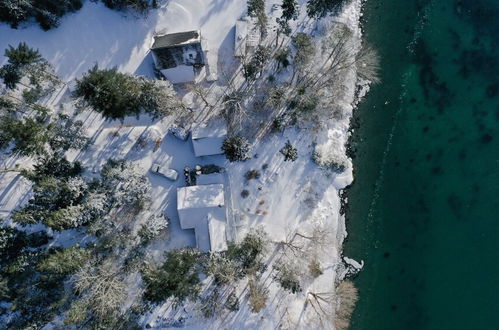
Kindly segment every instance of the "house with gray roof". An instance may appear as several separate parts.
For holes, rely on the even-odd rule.
[[[155,35],[151,49],[155,67],[166,79],[173,83],[181,83],[194,81],[196,77],[202,70],[205,65],[205,58],[202,47],[201,38],[201,34],[199,30],[157,35]]]

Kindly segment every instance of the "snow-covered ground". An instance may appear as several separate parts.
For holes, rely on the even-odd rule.
[[[171,123],[166,120],[154,122],[146,117],[126,119],[124,123],[103,121],[98,114],[87,110],[79,115],[94,143],[87,151],[70,154],[68,158],[80,160],[90,175],[109,158],[126,158],[139,164],[146,173],[153,162],[165,164],[179,172],[180,178],[175,183],[148,172],[153,189],[153,207],[155,212],[165,212],[170,219],[170,240],[154,244],[152,253],[159,258],[165,250],[186,246],[195,246],[193,231],[181,230],[176,210],[176,188],[184,185],[182,173],[185,166],[192,167],[197,164],[215,164],[226,167],[231,195],[230,199],[235,213],[234,231],[240,239],[251,228],[262,226],[274,243],[288,240],[297,232],[308,232],[315,226],[326,228],[333,238],[327,251],[322,252],[324,274],[317,278],[307,280],[302,292],[295,294],[282,290],[272,279],[272,266],[261,278],[269,290],[269,305],[259,313],[251,313],[244,297],[247,289],[244,285],[239,288],[241,299],[241,310],[206,322],[187,309],[189,317],[183,324],[189,329],[267,329],[279,327],[308,329],[320,326],[309,303],[309,292],[333,292],[339,276],[343,276],[341,254],[341,246],[346,233],[344,219],[340,214],[340,191],[352,182],[352,165],[348,160],[346,170],[339,174],[320,169],[311,161],[315,143],[344,156],[356,84],[356,75],[353,69],[346,74],[343,84],[345,90],[339,103],[347,114],[342,120],[329,121],[322,132],[315,133],[311,130],[290,128],[281,133],[268,135],[256,144],[252,159],[242,163],[228,163],[224,156],[195,157],[190,140],[182,141],[166,133]],[[67,82],[79,77],[97,63],[101,68],[118,67],[119,71],[152,76],[152,61],[149,50],[154,32],[175,32],[198,29],[209,44],[209,61],[216,63],[233,57],[234,29],[235,21],[246,11],[246,0],[170,0],[144,18],[137,18],[106,9],[101,3],[86,2],[81,10],[63,17],[60,27],[45,33],[34,24],[14,31],[4,24],[0,25],[0,50],[23,41],[35,48],[54,66],[56,73]],[[15,172],[0,173],[0,216],[4,216],[29,198],[29,183]],[[173,312],[167,303],[155,309],[142,320],[144,326],[148,324],[160,328],[167,328],[175,318],[186,316],[181,312]],[[348,25],[354,33],[354,43],[360,42],[361,33],[358,24],[360,13],[360,0],[355,0],[335,19]],[[285,162],[279,151],[289,139],[298,150],[298,159],[294,162]],[[246,180],[243,174],[252,169],[258,170],[262,173],[258,179]],[[269,264],[276,262],[280,255],[277,248],[269,253]],[[67,92],[55,103],[68,101]],[[241,195],[241,190],[248,190],[249,196],[244,199]],[[136,142],[142,136],[145,142],[140,145]],[[61,242],[66,242],[69,237],[60,237]],[[269,1],[268,6],[279,1]],[[0,56],[0,64],[6,60]]]
[[[81,10],[63,17],[58,28],[45,32],[34,24],[13,31],[7,24],[0,24],[0,49],[5,49],[9,45],[16,45],[21,41],[27,42],[31,47],[38,48],[43,55],[55,68],[57,74],[67,81],[79,77],[97,63],[102,68],[117,66],[120,71],[141,74],[150,74],[152,69],[152,58],[147,55],[152,44],[152,37],[155,32],[175,33],[188,30],[201,29],[202,37],[208,40],[210,49],[215,57],[217,50],[224,52],[233,45],[234,21],[243,14],[246,8],[246,1],[202,0],[171,0],[163,3],[159,9],[150,11],[146,19],[136,17],[108,9],[100,2],[86,1]],[[2,54],[1,64],[5,61]]]

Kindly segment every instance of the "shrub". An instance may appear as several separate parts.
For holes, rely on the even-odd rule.
[[[297,274],[298,272],[296,268],[285,262],[281,262],[273,266],[276,273],[273,278],[280,284],[282,288],[291,292],[294,293],[300,292],[302,290]]]
[[[338,156],[332,151],[326,151],[328,150],[323,151],[324,148],[317,147],[312,156],[313,161],[319,166],[323,168],[331,169],[335,172],[339,173],[343,172],[346,168],[345,162],[342,158]]]
[[[279,132],[283,132],[286,126],[287,122],[287,121],[284,115],[282,115],[275,118],[274,119],[272,123],[272,127],[273,131]]]
[[[246,189],[245,189],[241,191],[241,197],[243,198],[247,198],[250,194],[250,192]]]
[[[288,140],[285,145],[280,151],[281,154],[284,155],[284,160],[287,161],[289,160],[294,161],[297,159],[297,149],[292,146],[289,140]]]
[[[264,285],[258,282],[254,279],[250,279],[248,284],[249,286],[248,297],[249,295],[249,302],[251,310],[256,313],[260,312],[265,306],[268,299],[268,290],[264,286]]]
[[[275,54],[275,58],[279,65],[280,66],[284,67],[282,68],[286,68],[288,67],[290,63],[288,58],[289,54],[289,48],[284,49],[280,50]]]
[[[229,295],[228,294],[227,299],[224,306],[230,311],[234,312],[239,310],[240,306],[239,300],[235,292],[233,291],[231,291]]]
[[[253,169],[248,171],[247,171],[244,176],[247,181],[248,179],[248,181],[252,179],[259,179],[261,175],[260,171]]]
[[[239,161],[243,161],[249,158],[250,149],[250,145],[247,139],[241,136],[234,136],[225,139],[222,146],[222,149],[225,155],[230,162]]]
[[[264,271],[266,267],[262,260],[263,256],[266,251],[268,239],[266,234],[261,230],[251,230],[240,243],[229,242],[227,251],[225,253],[225,257],[235,263],[239,278],[249,274],[253,274]]]
[[[319,262],[317,259],[318,258],[313,258],[310,262],[308,266],[309,272],[312,277],[315,278],[323,274],[323,271]]]
[[[205,265],[205,269],[207,274],[213,276],[217,284],[227,284],[231,283],[235,281],[238,275],[238,271],[236,263],[235,263],[222,254],[211,254]]]

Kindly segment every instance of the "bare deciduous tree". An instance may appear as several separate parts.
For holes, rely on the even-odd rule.
[[[339,330],[345,330],[349,328],[351,315],[354,309],[356,303],[358,299],[358,290],[351,281],[341,281],[336,290],[336,294],[338,301],[339,306],[338,306],[335,317],[335,328]]]
[[[309,306],[311,307],[319,322],[322,326],[331,325],[334,319],[335,313],[334,296],[334,292],[318,292],[308,291],[307,296],[305,304],[305,309]]]

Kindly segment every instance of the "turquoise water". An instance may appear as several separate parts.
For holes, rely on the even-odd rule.
[[[368,0],[365,6],[365,38],[378,49],[382,59],[382,83],[374,87],[357,112],[357,126],[352,146],[356,149],[355,168],[355,183],[348,192],[347,228],[349,235],[344,254],[365,261],[365,268],[355,280],[360,292],[359,302],[354,312],[351,329],[499,329],[499,0]]]

